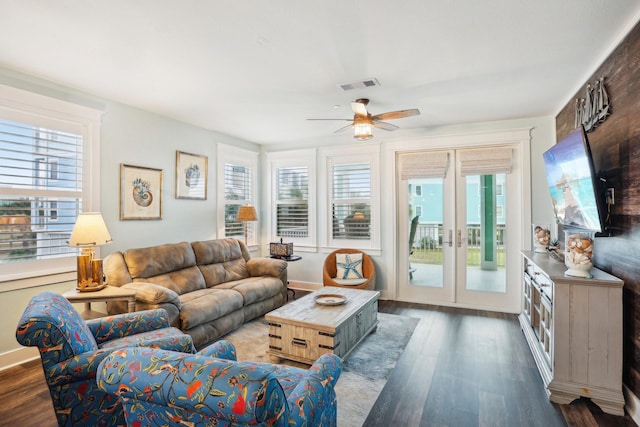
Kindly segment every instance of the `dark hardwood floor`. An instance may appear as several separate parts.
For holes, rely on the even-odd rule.
[[[556,405],[548,400],[540,377],[515,315],[483,311],[385,301],[379,301],[379,311],[413,317],[421,319],[409,343],[387,383],[378,398],[364,425],[368,427],[387,426],[451,426],[461,427],[484,426],[539,426],[543,427],[566,426],[636,426],[630,416],[621,417],[605,414],[588,400],[581,399],[569,405]]]
[[[587,400],[580,400],[568,405],[556,405],[548,401],[533,359],[521,331],[515,315],[386,301],[379,301],[379,311],[403,315],[421,319],[403,355],[376,402],[365,423],[365,427],[470,426],[539,426],[543,427],[564,426],[636,426],[629,416],[619,417],[605,414]],[[0,426],[53,427],[57,425],[39,359],[0,372]]]

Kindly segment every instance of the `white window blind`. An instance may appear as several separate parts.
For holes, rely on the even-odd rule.
[[[507,174],[511,173],[512,165],[513,149],[509,147],[496,147],[492,148],[484,148],[459,150],[460,166],[460,171],[462,176],[479,175],[487,175],[503,173]]]
[[[371,240],[371,165],[368,161],[359,163],[351,163],[333,164],[331,168],[331,189],[332,229],[333,239],[340,239]]]
[[[78,213],[82,210],[83,194],[83,136],[58,129],[46,128],[23,122],[0,119],[0,263],[30,260],[39,260],[72,254],[77,251],[67,246]]]
[[[224,183],[225,205],[225,237],[233,237],[244,240],[244,223],[236,219],[239,207],[248,204],[253,204],[252,197],[253,191],[252,186],[253,180],[251,168],[245,165],[230,163],[224,163]],[[248,241],[252,241],[255,233],[255,223],[251,222],[248,225]]]
[[[299,238],[305,238],[309,236],[309,206],[308,202],[309,192],[309,171],[307,166],[301,166],[297,167],[282,167],[276,169],[276,236],[284,239]]]
[[[405,180],[421,178],[441,178],[445,177],[448,168],[449,160],[449,156],[447,152],[419,151],[421,152],[404,152],[398,154],[398,166],[400,179]]]

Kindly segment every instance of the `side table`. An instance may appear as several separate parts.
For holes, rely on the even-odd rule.
[[[298,260],[302,259],[302,257],[297,255],[283,256],[271,255],[270,258],[276,259],[280,259],[289,262],[298,261]],[[291,292],[292,295],[292,299],[295,299],[295,290],[288,287],[288,282],[287,285],[287,292]],[[287,300],[288,298],[288,293],[287,295]]]
[[[62,295],[71,302],[74,303],[84,303],[85,307],[85,311],[81,314],[84,320],[107,316],[107,314],[91,310],[91,302],[104,302],[118,300],[125,300],[128,304],[128,312],[134,312],[136,309],[136,294],[135,290],[129,289],[124,289],[119,287],[107,286],[105,288],[98,291],[88,292],[81,292],[75,289],[66,292]]]

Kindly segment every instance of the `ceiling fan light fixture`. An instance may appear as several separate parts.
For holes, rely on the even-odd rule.
[[[353,124],[354,134],[354,138],[358,140],[368,140],[373,137],[372,130],[373,127],[371,123],[365,122],[361,122],[359,123],[357,122]]]

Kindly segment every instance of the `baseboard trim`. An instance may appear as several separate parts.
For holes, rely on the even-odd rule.
[[[10,368],[35,359],[39,359],[39,353],[37,348],[33,347],[25,347],[0,354],[0,371]]]
[[[640,425],[640,400],[627,386],[623,384],[623,393],[625,397],[625,409],[629,415],[637,425]]]

